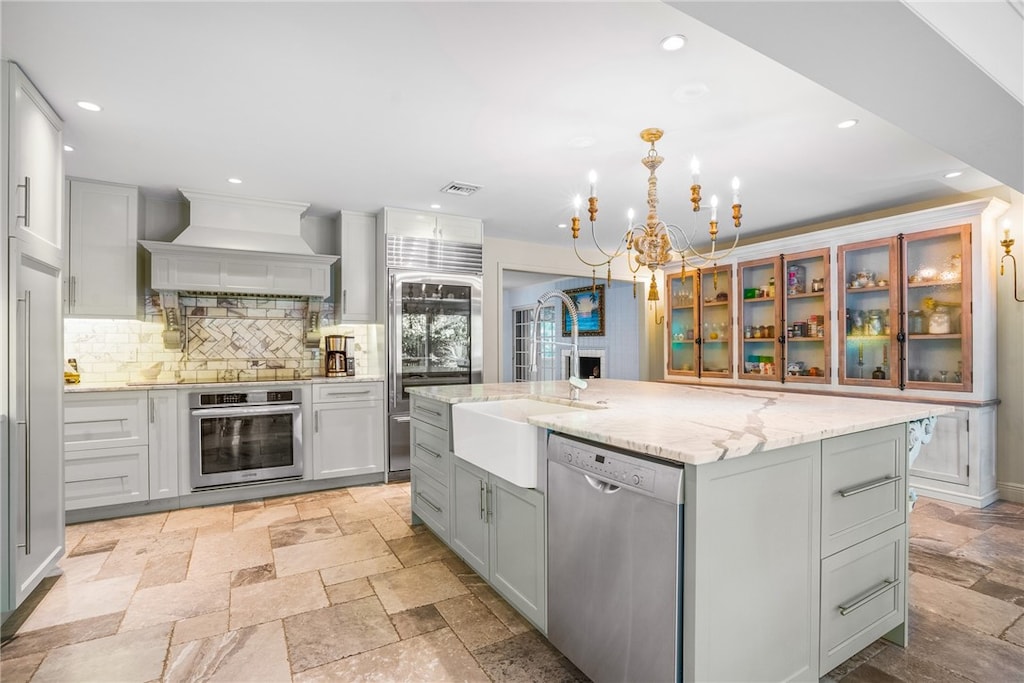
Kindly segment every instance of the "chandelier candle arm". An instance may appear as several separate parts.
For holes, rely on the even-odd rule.
[[[593,279],[596,283],[596,266],[607,265],[610,286],[611,261],[625,253],[628,268],[634,275],[634,297],[636,282],[635,275],[641,267],[646,267],[652,272],[648,300],[653,303],[660,300],[655,271],[672,260],[674,253],[680,257],[683,269],[716,266],[720,259],[728,257],[738,244],[738,230],[729,249],[722,253],[718,248],[717,239],[718,231],[718,196],[711,197],[711,218],[708,233],[711,245],[710,251],[704,254],[696,248],[690,235],[680,227],[663,222],[658,215],[657,170],[665,159],[658,154],[656,143],[664,134],[659,128],[647,128],[640,132],[640,138],[651,145],[641,163],[649,170],[647,198],[648,210],[645,222],[634,225],[634,213],[630,209],[626,229],[615,252],[606,251],[597,240],[595,227],[598,205],[596,190],[596,171],[591,171],[588,177],[590,194],[588,201],[588,210],[591,223],[591,236],[598,251],[605,257],[604,261],[593,263],[584,258],[579,252],[576,241],[579,237],[581,198],[577,195],[574,202],[574,214],[572,218],[572,232],[575,254],[580,261],[594,268]],[[692,180],[690,199],[694,213],[702,211],[699,161],[693,156],[690,167]],[[739,199],[739,178],[733,178],[732,216],[735,228],[739,229],[742,215]],[[698,220],[695,216],[694,228]]]

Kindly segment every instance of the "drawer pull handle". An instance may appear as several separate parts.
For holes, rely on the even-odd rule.
[[[431,414],[440,418],[442,414],[441,412],[432,410],[423,406],[417,406],[417,411],[424,412]]]
[[[851,604],[838,606],[841,615],[845,616],[866,604],[888,590],[899,585],[900,581],[885,579],[882,584],[863,597]]]
[[[407,416],[399,416],[392,418],[395,422],[400,423],[406,423],[410,422],[411,417]]]
[[[441,454],[434,451],[420,444],[417,444],[417,448],[425,452],[438,459],[442,458]]]
[[[839,495],[843,497],[849,497],[891,483],[898,482],[903,478],[900,476],[895,476],[893,477],[887,477],[858,487],[853,489],[841,490],[839,491]]]
[[[347,391],[326,392],[326,395],[331,396],[340,396],[355,395],[368,394],[372,391],[368,389],[363,389],[365,390]]]
[[[430,507],[439,514],[443,512],[441,507],[438,506],[432,502],[421,493],[417,491],[416,496]]]

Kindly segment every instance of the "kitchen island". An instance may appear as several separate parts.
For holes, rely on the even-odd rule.
[[[524,490],[485,474],[479,490],[461,490],[467,463],[452,451],[451,405],[466,402],[531,398],[583,409],[527,417],[543,436],[548,431],[682,468],[681,545],[681,677],[685,680],[815,680],[880,636],[906,644],[907,445],[921,423],[953,409],[943,406],[743,389],[595,379],[576,402],[570,402],[567,382],[497,384],[413,389],[413,511],[480,573],[480,562],[459,532],[461,502],[480,500],[480,519],[493,519],[489,542],[492,551],[481,575],[547,634],[547,571],[567,549],[547,546],[547,512],[552,506],[544,447],[539,448],[536,488]],[[531,556],[537,582],[507,580],[516,573],[501,568],[500,509],[492,510],[491,489],[511,500],[533,501],[518,507],[518,515],[534,510],[533,527],[518,520],[514,556],[519,567]],[[643,520],[634,519],[636,534],[647,533]],[[416,461],[419,445],[430,455]],[[591,532],[580,527],[580,539]]]

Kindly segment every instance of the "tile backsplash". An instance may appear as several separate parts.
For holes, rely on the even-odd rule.
[[[305,379],[323,374],[323,342],[316,348],[306,348],[304,341],[304,323],[310,306],[306,300],[238,297],[205,297],[181,296],[179,302],[186,339],[185,348],[179,351],[164,348],[162,334],[164,328],[159,308],[153,303],[149,303],[143,320],[65,319],[64,334],[65,358],[76,358],[83,382],[115,382],[162,381],[202,382],[248,380]],[[323,302],[320,314],[320,335],[339,334],[351,336],[357,374],[383,374],[382,345],[383,325],[333,325],[333,305]]]

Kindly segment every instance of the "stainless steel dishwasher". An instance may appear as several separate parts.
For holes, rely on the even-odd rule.
[[[656,682],[682,679],[682,525],[684,472],[681,465],[675,466],[555,434],[548,440],[548,639],[593,681]]]

